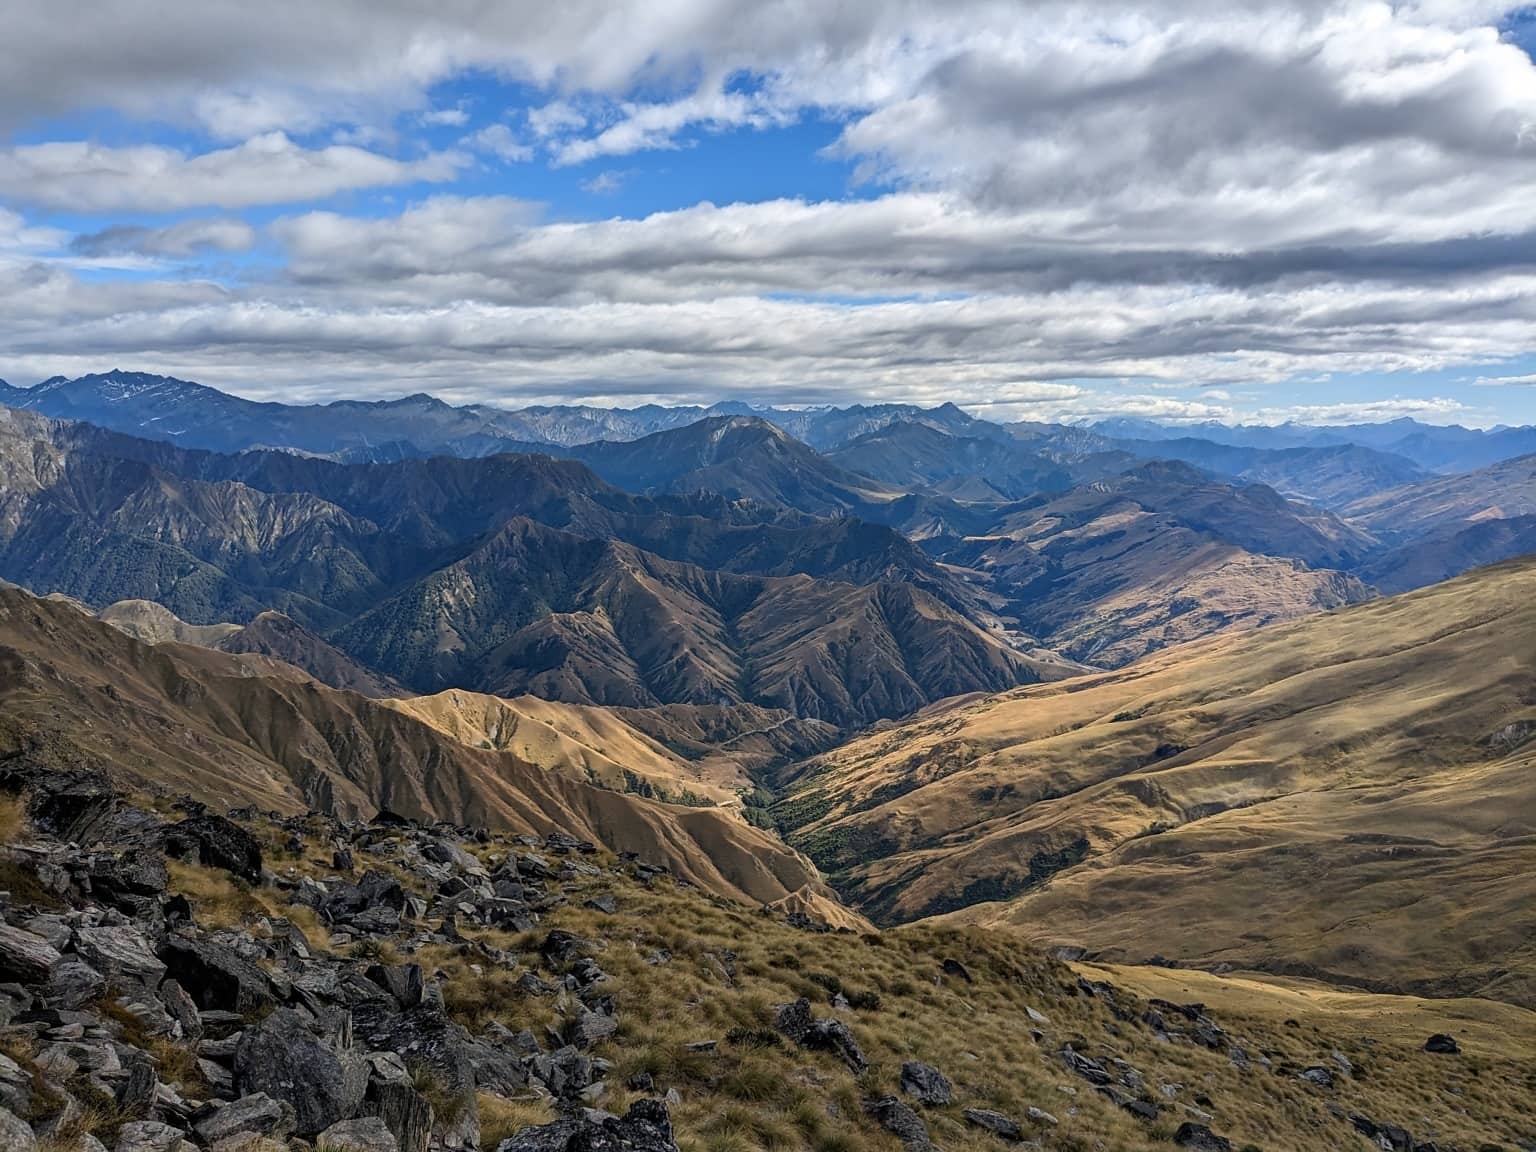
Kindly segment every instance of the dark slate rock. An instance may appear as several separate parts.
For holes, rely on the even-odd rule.
[[[286,1135],[295,1121],[292,1108],[262,1093],[255,1093],[194,1116],[193,1130],[204,1143],[209,1144],[243,1133],[277,1137]]]
[[[1100,1086],[1110,1084],[1113,1078],[1103,1065],[1077,1052],[1069,1045],[1057,1054],[1067,1068],[1094,1085]]]
[[[366,974],[367,978],[388,993],[403,1010],[413,1008],[423,1003],[425,984],[421,967],[416,964],[380,965],[371,965]]]
[[[251,834],[230,820],[212,813],[204,813],[187,818],[164,832],[167,853],[183,857],[194,854],[201,865],[228,871],[254,884],[261,880],[263,860],[259,843]]]
[[[1459,1045],[1453,1036],[1444,1033],[1431,1035],[1424,1045],[1424,1051],[1431,1053],[1454,1055],[1460,1053]]]
[[[442,1099],[453,1103],[435,1118],[439,1136],[448,1144],[473,1145],[478,1139],[478,1111],[475,1093],[475,1076],[469,1050],[470,1040],[463,1028],[450,1020],[441,1004],[429,1001],[403,1013],[391,1002],[371,1001],[354,1007],[354,1030],[358,1041],[370,1051],[395,1053],[412,1066],[427,1070],[437,1084]]]
[[[53,965],[59,961],[60,953],[45,937],[0,922],[0,977],[33,984],[46,980]]]
[[[1173,1143],[1177,1146],[1194,1150],[1194,1152],[1231,1152],[1232,1146],[1229,1140],[1214,1133],[1206,1125],[1187,1122],[1180,1125],[1173,1137]]]
[[[781,1034],[800,1046],[814,1050],[830,1051],[840,1056],[854,1072],[861,1073],[868,1068],[867,1061],[851,1030],[840,1021],[833,1019],[818,1019],[813,1016],[809,1000],[803,997],[796,1001],[779,1007],[776,1014],[774,1027]]]
[[[581,1116],[566,1117],[551,1124],[525,1128],[499,1144],[495,1152],[678,1152],[666,1103],[648,1099],[635,1102],[623,1118],[610,1117],[597,1121]]]
[[[265,971],[223,944],[171,934],[162,944],[159,954],[168,975],[176,980],[200,1009],[233,1012],[243,1016],[254,1014],[274,1004],[277,998],[270,979]]]
[[[236,1048],[233,1064],[235,1090],[243,1094],[263,1093],[294,1108],[296,1134],[311,1138],[337,1121],[355,1116],[362,1102],[367,1083],[367,1062],[342,1040],[323,1041],[308,1029],[302,1016],[290,1009],[279,1008],[243,1034]]]
[[[953,1102],[953,1086],[950,1080],[931,1065],[917,1061],[908,1061],[902,1065],[899,1084],[901,1092],[916,1099],[920,1103],[927,1106],[944,1106]]]
[[[78,956],[67,956],[52,968],[42,995],[50,1007],[68,1010],[79,1009],[100,999],[106,989],[107,979],[92,966]]]
[[[1003,1113],[992,1110],[971,1108],[963,1111],[964,1118],[969,1124],[991,1132],[1004,1140],[1016,1142],[1022,1140],[1023,1134],[1021,1126]]]
[[[369,1083],[364,1100],[360,1108],[360,1115],[378,1117],[395,1138],[400,1152],[427,1152],[435,1117],[431,1104],[407,1081],[384,1081],[376,1079]]]
[[[864,1101],[864,1107],[866,1112],[888,1131],[898,1137],[909,1152],[930,1152],[934,1147],[923,1122],[913,1110],[893,1095]]]
[[[951,958],[947,958],[942,961],[941,969],[943,973],[960,979],[967,983],[973,982],[968,970],[959,962]]]

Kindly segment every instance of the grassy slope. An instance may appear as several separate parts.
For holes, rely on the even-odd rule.
[[[672,1110],[683,1152],[785,1152],[898,1152],[899,1144],[862,1113],[863,1098],[895,1093],[902,1061],[928,1060],[955,1081],[955,1104],[920,1110],[934,1141],[948,1152],[997,1152],[1006,1145],[964,1123],[963,1108],[995,1108],[1020,1119],[1028,1136],[1054,1152],[1147,1152],[1165,1147],[1196,1095],[1208,1096],[1212,1127],[1242,1149],[1373,1149],[1344,1116],[1353,1111],[1462,1148],[1515,1141],[1536,1126],[1536,1013],[1481,1001],[1423,1002],[1149,969],[1072,968],[1019,945],[1010,933],[916,925],[880,935],[808,935],[764,915],[662,880],[647,886],[610,873],[563,884],[566,900],[531,934],[465,929],[470,939],[507,951],[535,970],[544,933],[558,927],[598,942],[620,1021],[618,1034],[593,1052],[616,1063],[599,1106],[620,1113],[635,1096],[623,1087],[633,1073],[651,1072],[659,1091],[676,1088],[683,1102]],[[518,973],[485,969],[474,943],[382,957],[418,962],[441,979],[450,1013],[474,1031],[495,1019],[513,1030],[568,1023],[559,998],[529,999],[513,988]],[[872,1066],[857,1077],[833,1056],[792,1049],[771,1035],[773,1007],[802,995],[850,1025]],[[1147,1089],[1169,1109],[1153,1124],[1135,1120],[1065,1069],[1054,1055],[1066,1043],[1097,1059],[1124,1058],[1145,1076]],[[1231,1042],[1274,1066],[1240,1069],[1220,1050],[1161,1040],[1142,1019],[1146,996],[1204,1002]],[[293,915],[268,892],[238,892],[220,874],[179,866],[178,885],[192,895],[200,916]],[[527,1123],[548,1122],[547,1103],[481,1098],[485,1148]],[[1294,1079],[1300,1067],[1334,1064],[1338,1052],[1356,1067],[1330,1091]],[[1465,1055],[1447,1059],[1420,1050],[1430,1032],[1454,1033]],[[324,874],[329,861],[318,833],[306,858],[278,857],[281,863]],[[598,891],[614,894],[619,911],[610,917],[582,905]],[[1084,995],[1079,975],[1115,985],[1112,997]],[[829,1003],[831,988],[841,988],[860,1007],[836,1010]],[[946,958],[964,963],[970,984],[941,972]],[[1024,1119],[1031,1105],[1057,1117],[1055,1126]],[[714,1052],[689,1051],[687,1044],[714,1040]],[[663,965],[647,962],[658,948],[671,954]],[[505,851],[495,842],[476,852]]]
[[[1036,939],[1100,948],[1111,958],[1141,960],[1158,953],[1193,961],[1314,970],[1345,979],[1440,993],[1476,991],[1536,1004],[1536,795],[1528,785],[1536,746],[1514,747],[1536,721],[1536,560],[1511,563],[1422,591],[1234,638],[1214,638],[1109,674],[982,699],[867,736],[802,766],[778,813],[804,847],[871,911],[888,920],[951,912],[968,921],[1018,926]]]

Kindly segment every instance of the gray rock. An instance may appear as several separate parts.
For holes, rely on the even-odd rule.
[[[116,983],[127,980],[153,988],[166,973],[166,966],[154,953],[148,941],[138,930],[127,926],[82,926],[76,929],[73,940],[73,949],[111,982]]]
[[[901,1092],[916,1099],[920,1103],[927,1106],[945,1106],[953,1101],[953,1086],[950,1080],[931,1065],[917,1061],[908,1061],[902,1065],[899,1084]]]
[[[366,972],[367,979],[387,991],[402,1009],[414,1008],[422,1003],[426,991],[422,970],[418,964],[400,964],[396,965],[373,965]]]
[[[34,1152],[37,1147],[36,1139],[30,1126],[5,1108],[0,1108],[0,1149],[4,1149],[8,1152]]]
[[[196,1004],[176,979],[165,979],[159,987],[158,994],[170,1017],[176,1023],[180,1038],[195,1048],[203,1036],[203,1024]]]
[[[256,1014],[276,1001],[275,991],[266,972],[231,949],[217,942],[170,934],[161,946],[159,954],[169,975],[177,981],[200,1009],[233,1012],[243,1016]]]
[[[635,1102],[623,1118],[606,1117],[596,1120],[587,1115],[567,1117],[547,1125],[526,1127],[497,1146],[496,1152],[645,1152],[678,1152],[666,1104],[659,1100],[648,1099]]]
[[[295,1112],[295,1134],[311,1138],[339,1120],[354,1117],[366,1091],[367,1062],[342,1041],[327,1044],[310,1031],[299,1014],[290,1009],[278,1009],[243,1034],[235,1050],[233,1072],[236,1091],[246,1095],[262,1093],[290,1105]]]
[[[240,1133],[253,1133],[259,1135],[284,1136],[292,1127],[295,1120],[293,1109],[263,1093],[253,1093],[220,1107],[193,1123],[194,1132],[203,1142],[211,1144]]]
[[[991,1132],[1004,1140],[1017,1142],[1023,1139],[1023,1133],[1019,1124],[1004,1114],[993,1110],[972,1108],[964,1110],[963,1115],[967,1123]]]
[[[1196,1152],[1231,1152],[1232,1145],[1227,1139],[1215,1134],[1206,1125],[1187,1122],[1180,1125],[1173,1137],[1173,1142],[1176,1146],[1192,1149]]]
[[[569,1033],[572,1043],[579,1048],[589,1048],[602,1040],[612,1036],[617,1032],[618,1022],[614,1017],[595,1012],[583,1011]]]
[[[100,999],[106,989],[107,981],[101,973],[78,956],[67,956],[53,967],[43,992],[44,998],[50,1007],[72,1010],[81,1008]]]
[[[157,1121],[138,1121],[125,1124],[119,1129],[116,1152],[193,1152],[182,1130]]]
[[[1109,1072],[1099,1063],[1078,1053],[1069,1045],[1058,1053],[1058,1058],[1072,1071],[1084,1079],[1095,1085],[1105,1085],[1110,1083],[1112,1078]]]
[[[128,1060],[126,1077],[118,1087],[117,1096],[118,1105],[122,1112],[129,1115],[146,1115],[156,1098],[158,1082],[154,1064],[149,1058],[142,1056]]]
[[[474,1072],[469,1050],[469,1038],[464,1029],[450,1020],[440,1003],[430,1001],[403,1013],[389,1001],[359,1004],[354,1009],[355,1030],[360,1042],[371,1051],[397,1053],[410,1065],[426,1070],[435,1080],[444,1100],[452,1103],[435,1117],[436,1135],[446,1144],[461,1146],[477,1144],[479,1127]]]
[[[402,1065],[400,1079],[371,1079],[359,1115],[380,1118],[393,1135],[401,1152],[427,1152],[435,1118],[432,1106],[414,1087],[405,1075]]]
[[[166,850],[172,854],[183,857],[194,855],[202,865],[226,870],[254,884],[260,882],[262,871],[262,854],[259,842],[247,831],[231,821],[211,813],[203,813],[180,822],[165,831]]]
[[[317,1148],[325,1152],[400,1152],[397,1140],[381,1118],[373,1116],[338,1121],[323,1131],[316,1140]]]
[[[0,922],[0,977],[19,980],[26,983],[39,983],[46,980],[53,965],[59,961],[61,954],[42,936]]]
[[[1431,1053],[1454,1055],[1460,1053],[1459,1045],[1453,1036],[1444,1033],[1431,1035],[1424,1045],[1424,1051]]]
[[[893,1095],[864,1101],[864,1110],[885,1129],[898,1137],[909,1152],[933,1152],[934,1148],[924,1124],[913,1110]]]
[[[867,1061],[851,1030],[840,1021],[833,1019],[818,1019],[813,1016],[809,1000],[803,997],[793,1003],[779,1006],[775,1016],[775,1029],[797,1044],[808,1049],[829,1051],[839,1054],[853,1071],[860,1074],[868,1068]]]

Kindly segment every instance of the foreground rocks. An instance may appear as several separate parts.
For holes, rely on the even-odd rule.
[[[599,874],[592,844],[559,834],[480,860],[467,830],[423,827],[397,817],[352,824],[309,818],[331,838],[339,874],[321,879],[289,869],[273,870],[260,841],[242,825],[187,800],[182,818],[170,821],[133,806],[100,776],[10,767],[0,770],[0,788],[24,793],[37,836],[6,851],[27,863],[51,906],[0,904],[0,1043],[27,1063],[0,1054],[0,1151],[34,1152],[46,1138],[49,1152],[275,1152],[306,1147],[338,1152],[468,1152],[482,1147],[478,1102],[484,1094],[548,1101],[562,1119],[525,1128],[502,1147],[593,1151],[676,1152],[667,1104],[663,1099],[639,1099],[621,1119],[594,1110],[612,1066],[590,1051],[615,1036],[619,1023],[595,942],[560,931],[545,934],[540,972],[522,971],[523,989],[572,1003],[568,1034],[541,1037],[492,1022],[477,1036],[448,1016],[438,982],[416,964],[369,957],[436,943],[469,952],[482,971],[519,969],[518,959],[464,941],[461,924],[535,931],[545,908],[562,903],[559,882]],[[264,915],[231,929],[198,924],[192,903],[171,891],[166,860],[185,860],[272,892],[276,902],[312,910],[331,935],[312,939],[291,920]],[[241,819],[270,820],[293,853],[305,848],[299,823],[245,812]],[[194,1094],[161,1077],[170,1056],[191,1064],[180,1075],[200,1085]],[[815,1034],[857,1055],[856,1041],[824,1026]],[[106,1144],[81,1126],[95,1124]]]

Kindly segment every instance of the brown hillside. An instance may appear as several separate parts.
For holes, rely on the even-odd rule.
[[[1536,560],[1495,567],[1430,589],[1240,636],[1213,639],[1153,657],[1121,671],[985,698],[862,738],[796,769],[790,796],[776,809],[795,843],[807,849],[865,909],[889,921],[950,913],[964,921],[1014,925],[1040,941],[1080,946],[1119,961],[1163,956],[1203,965],[1228,964],[1316,974],[1386,989],[1487,994],[1536,1004],[1536,791],[1530,787],[1536,721]]]
[[[813,871],[797,854],[723,810],[673,807],[602,789],[538,767],[507,753],[470,748],[381,703],[294,677],[254,674],[249,658],[183,645],[148,646],[73,609],[12,590],[0,590],[0,758],[24,748],[58,764],[98,763],[124,777],[227,805],[253,804],[290,813],[312,808],[354,818],[386,807],[409,816],[541,834],[558,829],[660,860],[708,890],[736,899],[769,903],[817,882]]]

